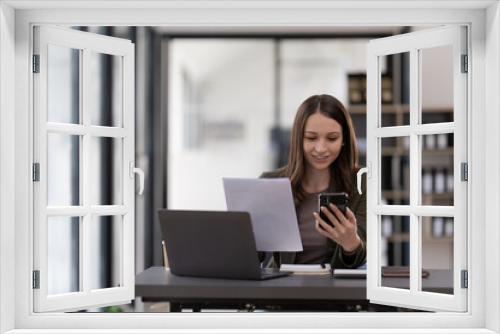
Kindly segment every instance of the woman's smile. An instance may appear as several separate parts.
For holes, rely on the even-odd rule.
[[[314,159],[319,162],[321,163],[322,162],[327,162],[328,160],[329,155],[328,157],[328,155],[324,156],[323,154],[323,156],[313,155]]]

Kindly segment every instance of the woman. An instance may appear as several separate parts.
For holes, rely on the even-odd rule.
[[[333,268],[355,268],[365,264],[366,258],[366,190],[362,189],[362,196],[358,193],[356,185],[356,175],[358,170],[356,140],[351,118],[342,103],[331,95],[316,95],[310,97],[302,103],[298,109],[292,129],[289,159],[287,165],[277,170],[263,173],[260,177],[267,178],[286,177],[290,179],[304,251],[295,253],[274,253],[269,266],[279,267],[283,263],[330,263]],[[333,224],[333,228],[322,219],[317,211],[319,194],[327,192],[347,192],[349,199],[349,205],[345,217],[335,205],[320,208]]]

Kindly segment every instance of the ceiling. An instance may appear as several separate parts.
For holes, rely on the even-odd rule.
[[[236,26],[230,27],[224,26],[216,27],[212,26],[208,27],[185,27],[179,26],[175,27],[167,26],[159,26],[154,28],[158,33],[167,35],[182,36],[221,36],[219,35],[228,36],[294,36],[343,36],[347,37],[352,36],[384,36],[400,34],[405,27],[385,26],[309,26],[265,26]]]
[[[87,8],[116,9],[373,9],[450,9],[484,9],[497,2],[492,0],[487,1],[481,0],[415,0],[395,1],[387,0],[383,1],[375,0],[257,0],[188,0],[76,0],[66,1],[54,0],[50,1],[42,0],[3,0],[2,2],[16,9],[83,9]]]

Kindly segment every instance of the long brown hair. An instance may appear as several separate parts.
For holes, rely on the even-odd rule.
[[[356,138],[352,121],[349,114],[341,102],[331,95],[314,95],[305,100],[299,107],[296,114],[291,133],[291,138],[289,158],[288,163],[285,167],[285,176],[290,178],[294,198],[296,202],[300,203],[306,198],[307,194],[303,188],[302,183],[305,173],[305,161],[303,149],[303,138],[306,121],[313,113],[320,113],[338,122],[342,128],[344,145],[341,150],[338,157],[330,166],[330,184],[334,181],[337,185],[340,191],[344,191],[349,194],[353,192],[352,185],[352,177],[358,166],[358,158],[356,142]]]

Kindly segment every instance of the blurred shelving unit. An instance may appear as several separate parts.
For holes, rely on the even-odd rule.
[[[421,205],[436,205],[453,206],[453,134],[438,138],[421,139],[422,164]],[[400,136],[383,142],[381,153],[383,175],[382,176],[381,202],[389,204],[398,205],[409,205],[409,142]],[[440,217],[422,217],[422,249],[423,267],[440,269],[453,267],[453,223],[448,219]],[[395,217],[382,217],[382,238],[384,246],[382,257],[382,263],[386,265],[403,266],[409,265],[409,218]],[[366,104],[363,100],[360,104],[350,104],[348,108],[354,123],[358,144],[359,166],[366,166]],[[409,124],[409,104],[382,104],[382,126],[400,126]],[[428,123],[453,122],[453,107],[444,107],[422,107],[422,121]],[[363,96],[363,92],[357,96]]]

